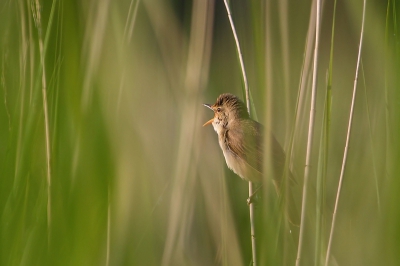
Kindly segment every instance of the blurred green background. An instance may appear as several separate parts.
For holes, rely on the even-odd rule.
[[[201,127],[213,115],[201,103],[213,103],[218,95],[224,92],[234,93],[244,99],[242,79],[235,44],[223,0],[68,1],[58,0],[0,0],[0,265],[249,265],[251,260],[249,217],[247,204],[248,185],[227,169],[217,141],[217,136],[211,127]],[[367,1],[364,41],[349,151],[333,240],[331,265],[398,265],[400,261],[400,193],[399,98],[400,48],[397,18],[400,14],[398,1]],[[312,1],[230,1],[232,16],[236,26],[258,120],[268,125],[287,152],[297,183],[291,187],[300,207],[309,116],[313,39]],[[361,26],[363,2],[339,0],[333,18],[334,2],[325,0],[322,16],[316,120],[305,237],[303,265],[319,265],[324,260],[346,137]],[[260,265],[294,265],[297,245],[280,221],[276,195],[266,181],[257,229],[259,242],[258,253]],[[332,76],[331,103],[328,146],[320,145],[328,75]],[[320,151],[327,156],[327,170],[323,187],[316,186]],[[317,239],[315,214],[318,194],[323,195],[322,235]],[[332,69],[328,72],[333,20],[335,24]]]

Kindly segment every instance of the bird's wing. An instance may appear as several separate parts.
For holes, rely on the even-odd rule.
[[[233,126],[229,128],[226,132],[226,143],[230,150],[249,164],[253,168],[262,174],[262,166],[263,162],[262,151],[262,125],[252,120],[245,119],[240,121],[240,126]]]
[[[283,149],[271,132],[264,132],[263,126],[257,122],[249,119],[241,120],[243,127],[231,127],[226,133],[226,139],[228,147],[230,150],[243,159],[253,168],[262,174],[263,158],[263,137],[269,138],[271,151],[266,155],[272,157],[271,162],[273,169],[273,183],[279,197],[281,195],[283,172],[285,164],[285,154]],[[293,196],[290,192],[286,194],[288,202],[286,206],[288,218],[291,224],[298,226],[299,222],[299,217]],[[290,171],[289,174],[289,178],[295,183],[296,183]],[[236,140],[242,140],[240,141],[234,141]]]
[[[241,127],[231,127],[226,133],[226,143],[230,150],[243,159],[252,167],[263,174],[263,144],[264,130],[262,125],[254,120],[245,119],[241,121]],[[274,179],[279,179],[282,177],[285,160],[285,155],[281,146],[273,135],[269,133],[266,137],[270,138],[272,163],[274,172]]]

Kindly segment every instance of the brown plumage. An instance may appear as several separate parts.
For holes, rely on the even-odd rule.
[[[245,104],[238,98],[234,95],[226,93],[219,96],[215,104],[212,105],[204,104],[209,108],[214,111],[214,118],[203,125],[212,124],[218,135],[219,143],[224,155],[227,165],[231,169],[243,179],[252,182],[260,182],[262,177],[263,169],[263,138],[265,133],[262,125],[249,117]],[[272,134],[265,135],[269,137],[272,149],[272,160],[274,180],[278,181],[282,175],[285,161],[285,155],[283,149]]]
[[[249,117],[245,104],[238,98],[234,95],[226,93],[218,97],[216,103],[212,105],[203,104],[214,112],[214,117],[204,124],[203,126],[211,124],[218,135],[219,144],[222,150],[228,167],[232,170],[244,180],[258,183],[262,181],[263,169],[263,137],[270,138],[272,167],[273,178],[272,180],[278,195],[280,195],[280,189],[281,181],[285,164],[285,153],[281,146],[273,135],[269,132],[265,132],[263,126]],[[293,195],[289,194],[287,198],[290,211],[289,216],[289,221],[294,225],[298,226],[298,216],[294,202]],[[290,179],[294,180],[290,172],[289,170],[289,175]]]

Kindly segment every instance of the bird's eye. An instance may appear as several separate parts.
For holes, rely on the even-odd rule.
[[[221,108],[219,106],[217,109],[217,112],[220,112],[221,110]]]

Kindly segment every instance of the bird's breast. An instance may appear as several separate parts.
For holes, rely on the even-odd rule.
[[[249,165],[247,163],[243,158],[241,158],[231,150],[230,149],[226,142],[224,137],[219,137],[219,143],[224,155],[226,163],[229,169],[231,169],[234,173],[238,175],[243,179],[247,181],[254,182],[260,182],[261,178],[260,173],[256,171]]]

